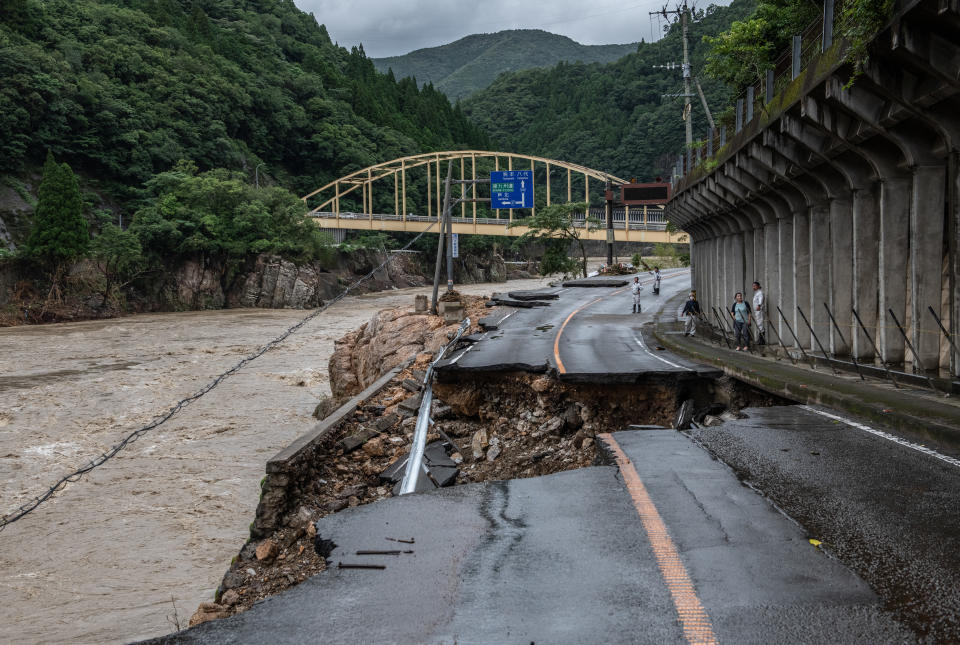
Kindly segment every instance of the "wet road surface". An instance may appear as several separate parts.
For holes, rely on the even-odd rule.
[[[555,371],[561,380],[576,382],[633,383],[645,380],[679,379],[720,376],[719,370],[703,366],[658,349],[656,341],[641,331],[642,326],[652,320],[653,315],[671,297],[689,289],[689,272],[685,270],[664,271],[660,295],[653,295],[651,274],[640,274],[644,289],[641,295],[641,314],[631,313],[633,301],[629,286],[589,288],[577,286],[548,290],[559,297],[548,306],[507,311],[497,330],[484,333],[482,341],[438,364],[438,371],[501,371],[515,369],[537,372]],[[618,281],[632,280],[633,276],[599,280],[614,284]]]
[[[308,640],[329,643],[528,643],[688,643],[677,597],[677,563],[666,568],[656,552],[664,539],[644,522],[619,470],[601,466],[542,477],[471,485],[391,499],[328,516],[317,523],[318,534],[335,542],[330,569],[242,614],[155,641],[165,643],[300,643]],[[806,533],[685,436],[669,429],[616,432],[613,437],[640,477],[679,554],[680,566],[707,618],[699,625],[720,642],[753,643],[877,643],[912,642],[912,636],[882,611],[874,592],[851,572],[808,542]],[[356,550],[401,548],[415,552],[396,556],[358,556]],[[385,564],[385,570],[337,569],[338,562]],[[388,541],[388,537],[416,540],[412,546]]]
[[[786,513],[801,523],[812,537],[822,541],[826,550],[855,570],[879,592],[886,606],[933,643],[960,643],[960,466],[801,407],[781,407],[744,409],[749,418],[690,432],[692,437],[733,468],[739,476],[766,495]]]

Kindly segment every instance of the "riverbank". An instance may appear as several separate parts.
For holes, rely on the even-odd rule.
[[[0,610],[10,642],[126,642],[170,632],[185,624],[198,603],[211,600],[227,563],[248,536],[266,460],[316,422],[311,416],[318,401],[330,393],[327,365],[335,340],[371,319],[378,310],[412,305],[415,294],[429,292],[428,287],[373,293],[345,299],[161,426],[0,534]],[[110,320],[0,329],[0,348],[10,367],[0,381],[0,493],[5,513],[50,485],[56,477],[99,454],[123,436],[206,383],[307,314],[299,310],[235,309],[132,316]],[[462,293],[481,295],[504,289],[502,283],[457,286]],[[510,281],[512,290],[544,287],[547,279]]]

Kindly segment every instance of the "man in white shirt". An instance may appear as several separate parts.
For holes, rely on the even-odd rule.
[[[757,345],[766,345],[764,322],[765,296],[760,283],[755,281],[752,286],[754,292],[753,301],[753,315],[757,326],[758,334],[758,338]]]
[[[640,291],[643,289],[639,282],[639,278],[637,275],[631,285],[631,292],[633,296],[633,313],[640,313],[641,308],[640,301]]]

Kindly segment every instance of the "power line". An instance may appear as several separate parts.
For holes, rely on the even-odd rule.
[[[339,294],[289,328],[280,335],[267,343],[254,353],[246,357],[193,394],[179,401],[163,415],[145,426],[131,432],[109,450],[91,460],[85,465],[62,477],[42,494],[27,503],[20,506],[18,510],[0,517],[0,531],[33,511],[68,484],[79,480],[85,474],[93,470],[115,456],[126,447],[150,431],[165,423],[192,402],[200,398],[212,390],[228,377],[282,342],[291,335],[346,296],[354,289],[388,265],[396,256],[388,256],[384,262],[350,285]],[[400,250],[405,251],[431,229],[434,223],[431,224]]]

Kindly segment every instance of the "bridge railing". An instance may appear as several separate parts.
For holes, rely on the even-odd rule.
[[[629,214],[629,230],[665,231],[667,224],[666,218],[660,209],[648,210],[646,216],[642,210],[630,209]],[[393,214],[370,214],[350,212],[335,213],[328,211],[310,212],[309,217],[324,219],[383,221],[401,221],[403,217]],[[453,217],[452,222],[459,224],[500,225],[506,228],[512,224],[506,218],[491,218]],[[622,230],[626,229],[628,212],[626,208],[615,208],[612,212],[614,229]],[[405,220],[409,222],[438,222],[437,216],[420,216],[408,214]],[[599,228],[605,227],[605,211],[601,208],[590,210],[590,215],[601,223]],[[584,213],[573,213],[574,227],[584,228],[586,224]],[[525,219],[513,219],[513,225],[523,226]]]

